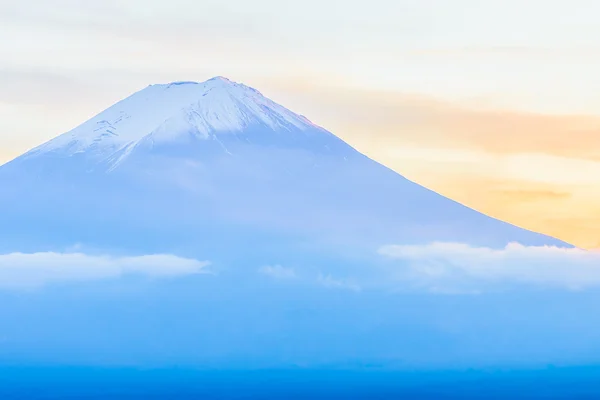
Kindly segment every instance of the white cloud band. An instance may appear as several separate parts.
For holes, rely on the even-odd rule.
[[[379,249],[380,254],[401,261],[406,268],[399,268],[405,273],[403,277],[432,290],[451,291],[477,291],[492,287],[504,287],[512,285],[532,285],[573,289],[577,290],[600,285],[600,253],[573,248],[543,247],[534,247],[511,243],[503,249],[498,250],[457,243],[434,243],[427,245],[395,245],[385,246]]]
[[[126,257],[94,256],[81,253],[65,253],[44,252],[30,254],[16,253],[0,255],[0,288],[33,288],[55,283],[78,282],[114,278],[132,274],[143,275],[153,277],[172,277],[202,273],[206,272],[205,268],[211,263],[205,261],[183,258],[172,255],[149,255]]]

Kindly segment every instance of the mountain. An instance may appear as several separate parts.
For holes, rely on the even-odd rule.
[[[0,184],[4,189],[0,194],[0,239],[3,251],[61,249],[77,244],[122,251],[226,254],[235,247],[237,254],[287,254],[291,251],[320,251],[327,248],[335,255],[342,249],[369,252],[384,244],[401,243],[457,242],[499,248],[512,241],[528,245],[566,245],[558,240],[522,229],[486,216],[420,186],[363,155],[331,133],[272,101],[253,88],[219,77],[201,83],[186,82],[152,85],[126,98],[79,126],[0,167]]]
[[[264,97],[256,90],[219,77],[203,83],[183,82],[150,86],[125,99],[80,126],[0,167],[0,369],[4,366],[128,366],[143,369],[184,367],[243,371],[247,369],[351,369],[375,371],[386,368],[459,368],[562,364],[599,355],[598,322],[586,311],[599,297],[592,292],[551,290],[559,275],[566,285],[598,282],[590,266],[595,260],[560,249],[528,249],[514,245],[504,252],[470,247],[504,248],[508,244],[569,246],[560,241],[490,218],[420,186],[363,155],[331,133]],[[407,259],[386,257],[382,250],[396,244],[428,244],[432,242],[455,242],[412,247],[418,254]],[[67,369],[70,384],[78,376]],[[423,264],[418,252],[427,252]],[[540,278],[532,272],[539,266]]]

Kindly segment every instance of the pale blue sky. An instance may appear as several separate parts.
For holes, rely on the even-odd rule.
[[[86,1],[78,0],[33,0],[20,2],[0,0],[0,36],[10,39],[0,41],[0,89],[3,103],[56,101],[56,91],[67,102],[81,93],[94,93],[107,101],[123,96],[150,83],[184,79],[203,80],[214,75],[226,75],[235,80],[261,83],[268,78],[308,77],[338,84],[431,95],[449,99],[494,106],[526,108],[549,112],[594,112],[600,105],[600,79],[596,72],[600,64],[600,26],[597,21],[600,3],[593,0],[387,0],[355,1],[317,0],[297,1],[257,0],[253,1],[127,0]],[[4,110],[3,129],[21,121],[7,121]],[[36,100],[26,99],[31,90],[38,91]]]

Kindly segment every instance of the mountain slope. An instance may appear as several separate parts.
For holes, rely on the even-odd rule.
[[[182,82],[151,86],[127,98],[71,131],[34,149],[0,168],[0,183],[5,189],[0,196],[0,205],[6,212],[0,216],[0,234],[5,250],[19,250],[34,246],[52,248],[80,243],[93,246],[142,251],[164,251],[221,254],[237,249],[239,254],[278,254],[326,248],[337,254],[343,249],[369,252],[384,244],[448,241],[498,247],[514,241],[529,245],[566,245],[560,241],[521,229],[486,216],[443,197],[410,181],[361,154],[332,134],[268,99],[254,89],[219,77],[202,83]]]

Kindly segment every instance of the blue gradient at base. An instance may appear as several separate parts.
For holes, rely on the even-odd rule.
[[[68,368],[0,368],[0,397],[4,399],[58,399],[93,398],[128,399],[263,399],[326,398],[363,399],[468,399],[537,398],[600,399],[600,367],[574,368],[549,368],[542,370],[502,371],[401,372],[365,370],[361,371],[307,370],[211,371],[172,369],[150,370],[122,369]]]

